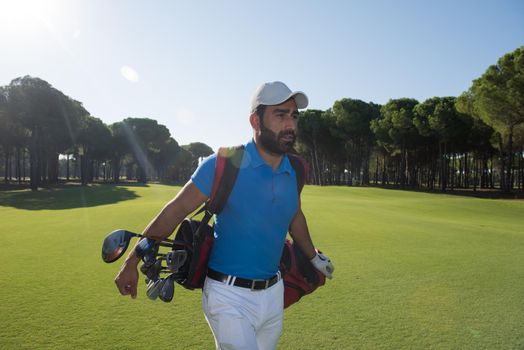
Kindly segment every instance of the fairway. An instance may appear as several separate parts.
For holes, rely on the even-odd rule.
[[[280,349],[524,349],[524,201],[493,200],[370,188],[305,186],[302,204],[316,246],[332,259],[336,268],[333,280],[286,311]],[[93,185],[89,187],[64,187],[32,193],[24,190],[0,192],[1,251],[0,258],[0,349],[213,349],[214,343],[200,307],[200,291],[187,291],[177,285],[173,302],[150,301],[145,295],[145,285],[141,276],[138,299],[120,297],[112,281],[122,261],[111,264],[103,263],[100,256],[101,243],[106,234],[118,227],[139,232],[180,187],[153,184],[145,186]]]

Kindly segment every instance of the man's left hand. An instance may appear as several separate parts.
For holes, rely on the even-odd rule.
[[[315,257],[310,260],[314,267],[325,275],[328,279],[332,279],[332,274],[334,270],[334,267],[329,258],[320,253],[317,253]]]

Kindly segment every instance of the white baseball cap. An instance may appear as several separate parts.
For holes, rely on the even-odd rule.
[[[305,93],[298,91],[292,91],[282,82],[276,81],[263,84],[257,88],[253,95],[251,105],[251,113],[255,112],[256,108],[260,105],[277,105],[282,103],[293,97],[298,109],[306,108],[308,104],[308,98]]]

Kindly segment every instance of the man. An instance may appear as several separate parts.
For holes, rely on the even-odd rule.
[[[292,150],[296,137],[298,108],[307,108],[308,98],[303,92],[293,92],[282,82],[264,83],[256,90],[252,99],[250,121],[253,131],[253,139],[245,145],[245,150],[236,181],[224,209],[215,219],[215,240],[210,258],[207,277],[203,288],[202,303],[206,319],[214,335],[217,349],[275,349],[281,332],[283,315],[283,285],[278,268],[285,238],[288,229],[293,239],[317,269],[331,279],[334,268],[329,259],[316,253],[310,237],[305,217],[301,209],[295,174],[286,153]],[[144,236],[158,239],[168,237],[185,217],[204,203],[210,196],[215,170],[216,154],[204,160],[188,182],[172,201],[168,203],[144,231]],[[128,256],[115,280],[121,294],[136,297],[138,276],[137,267],[140,260],[133,250]]]

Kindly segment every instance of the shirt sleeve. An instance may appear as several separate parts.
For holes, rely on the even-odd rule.
[[[216,155],[217,154],[213,154],[202,161],[191,177],[192,182],[194,183],[199,190],[207,196],[210,197],[215,173]]]

